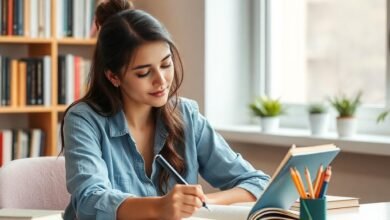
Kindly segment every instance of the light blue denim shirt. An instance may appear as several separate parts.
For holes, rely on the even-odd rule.
[[[158,183],[158,174],[162,168],[153,160],[151,178],[146,175],[142,155],[137,151],[136,144],[129,131],[123,110],[111,117],[105,117],[98,114],[85,103],[79,103],[70,109],[65,118],[64,129],[66,172],[67,189],[71,194],[71,200],[65,212],[64,219],[92,219],[105,220],[116,219],[116,211],[120,204],[128,197],[137,197],[160,196],[157,189]],[[184,156],[186,167],[186,173],[183,177],[189,184],[198,184],[198,173],[213,186],[222,190],[238,187],[244,188],[258,198],[270,180],[269,176],[255,169],[237,153],[233,152],[223,138],[215,132],[206,119],[199,113],[197,104],[193,101],[181,97],[179,106],[184,120],[185,144]],[[159,153],[164,144],[167,133],[164,125],[159,117],[157,117],[154,145],[154,154]],[[168,188],[171,189],[175,183],[174,179],[170,179]]]

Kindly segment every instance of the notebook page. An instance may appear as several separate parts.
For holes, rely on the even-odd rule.
[[[214,219],[221,220],[219,219],[228,220],[246,220],[249,212],[251,208],[251,206],[247,206],[225,205],[214,205],[208,204],[210,211],[204,208],[199,209],[194,215],[194,217],[210,219]],[[191,220],[196,220],[194,219],[188,218]]]

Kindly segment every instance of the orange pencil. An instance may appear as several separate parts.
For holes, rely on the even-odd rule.
[[[290,168],[290,172],[294,185],[295,185],[300,197],[303,198],[305,197],[305,194],[303,190],[302,192],[301,186],[300,186],[298,181],[297,178],[296,174],[293,168]]]
[[[294,167],[294,171],[295,171],[298,183],[303,193],[304,194],[302,198],[307,198],[307,196],[303,183],[302,179],[299,172],[296,167]]]
[[[305,175],[307,183],[308,191],[311,199],[314,199],[315,197],[315,195],[313,187],[311,180],[311,176],[309,171],[307,167],[305,167]]]
[[[325,175],[325,172],[323,171],[319,180],[319,182],[315,193],[315,197],[318,198],[319,198],[319,196],[323,183]]]
[[[320,165],[320,166],[317,172],[316,178],[314,184],[314,188],[313,188],[315,195],[315,196],[317,199],[316,194],[316,193],[318,189],[320,181],[322,176],[323,170],[323,165]]]

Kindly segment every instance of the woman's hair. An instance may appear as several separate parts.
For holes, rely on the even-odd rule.
[[[174,78],[168,96],[168,101],[164,106],[154,109],[155,113],[160,115],[162,121],[166,127],[168,135],[165,144],[160,152],[172,165],[182,175],[185,171],[185,165],[184,160],[175,149],[175,145],[183,147],[179,152],[184,152],[184,126],[180,112],[177,106],[179,100],[177,92],[183,80],[183,66],[178,51],[170,37],[170,35],[161,23],[149,14],[141,10],[133,9],[132,4],[125,0],[110,0],[100,3],[95,12],[95,22],[99,32],[95,49],[88,81],[88,89],[84,97],[70,105],[65,112],[64,117],[71,107],[80,102],[85,102],[98,113],[104,116],[112,116],[122,109],[122,98],[119,88],[115,87],[106,77],[105,72],[109,70],[121,79],[124,75],[134,54],[136,49],[145,43],[157,41],[163,41],[169,44],[174,67]],[[159,187],[160,193],[166,193],[168,184],[169,173],[163,169],[159,175]],[[64,118],[61,124],[61,134],[62,152],[64,148],[64,132],[63,134]]]

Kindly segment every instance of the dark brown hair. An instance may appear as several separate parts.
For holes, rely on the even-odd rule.
[[[136,48],[147,42],[163,41],[169,44],[175,71],[173,80],[168,97],[168,102],[163,106],[154,110],[160,114],[162,121],[166,127],[168,134],[165,144],[160,152],[172,165],[182,175],[185,171],[185,165],[184,160],[176,150],[174,146],[179,146],[184,147],[184,131],[182,117],[177,105],[179,100],[177,92],[183,80],[183,66],[178,51],[170,37],[168,32],[160,22],[149,14],[141,10],[133,9],[132,4],[125,0],[109,0],[98,5],[95,14],[95,22],[99,32],[97,41],[93,57],[92,64],[88,81],[88,89],[84,97],[70,105],[65,112],[64,117],[71,107],[80,102],[85,102],[98,113],[104,116],[111,116],[122,110],[122,97],[119,89],[113,86],[111,82],[105,77],[105,72],[109,70],[120,78],[125,74],[128,65],[131,60]],[[166,170],[162,170],[159,176],[159,189],[162,194],[167,192],[169,174]],[[61,125],[61,134],[62,152],[64,149],[64,134],[63,130],[64,122],[63,118]],[[185,152],[183,147],[179,152]]]

